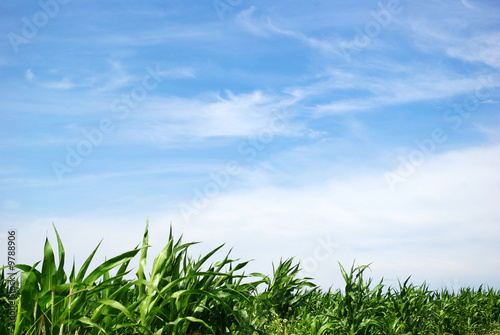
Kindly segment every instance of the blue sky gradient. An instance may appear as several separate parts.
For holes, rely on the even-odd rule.
[[[205,241],[192,252],[204,252],[224,242],[242,259],[255,259],[249,268],[269,273],[273,261],[294,256],[303,263],[304,272],[325,287],[342,285],[337,263],[371,264],[374,278],[385,277],[389,285],[412,274],[416,283],[427,281],[432,288],[484,284],[500,287],[500,174],[499,100],[500,74],[500,7],[496,1],[353,1],[346,3],[318,0],[307,2],[235,0],[195,1],[94,1],[42,0],[38,2],[4,2],[0,4],[0,214],[2,245],[10,228],[19,230],[19,262],[31,264],[40,260],[46,235],[54,241],[53,222],[79,265],[102,238],[101,260],[136,246],[149,217],[153,254],[161,249],[171,226],[188,240]]]

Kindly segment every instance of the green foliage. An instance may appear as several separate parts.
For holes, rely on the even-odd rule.
[[[182,238],[175,240],[171,231],[166,245],[153,261],[151,274],[145,273],[149,244],[147,224],[141,246],[105,261],[87,274],[89,267],[100,244],[93,251],[77,272],[74,262],[69,276],[64,272],[65,250],[55,226],[58,247],[57,258],[48,240],[45,241],[43,260],[33,265],[15,265],[20,272],[18,292],[14,301],[9,296],[9,283],[2,268],[0,287],[0,334],[7,334],[11,305],[17,309],[17,321],[13,334],[74,335],[122,334],[173,335],[231,334],[240,335],[269,334],[283,335],[370,334],[500,334],[500,292],[491,288],[463,288],[456,292],[447,290],[430,291],[427,285],[415,286],[407,279],[396,288],[389,288],[384,292],[383,281],[372,287],[372,279],[363,278],[368,265],[352,266],[348,272],[339,264],[345,284],[342,290],[323,292],[311,282],[311,278],[300,278],[300,263],[294,264],[293,259],[281,260],[271,276],[258,273],[247,275],[241,272],[248,263],[230,259],[230,251],[219,261],[210,261],[223,246],[218,247],[195,260],[188,255],[188,248],[195,243],[182,243]],[[128,268],[131,260],[139,254],[139,264],[135,279],[124,279],[132,270]]]

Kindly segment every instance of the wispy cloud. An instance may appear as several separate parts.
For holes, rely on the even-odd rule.
[[[26,70],[25,75],[26,79],[29,81],[33,80],[34,76],[34,75],[31,69],[27,69],[29,70]]]
[[[415,35],[416,44],[422,50],[429,52],[439,50],[454,58],[469,62],[474,62],[487,65],[500,70],[500,31],[478,32],[474,31],[470,32],[466,31],[465,26],[460,34],[454,34],[444,27],[436,23],[421,18],[421,19],[408,21]]]
[[[74,88],[76,85],[72,82],[70,78],[66,77],[59,81],[54,81],[42,83],[40,85],[41,87],[51,89],[59,89],[66,90]]]
[[[496,69],[500,69],[500,31],[486,35],[475,36],[465,43],[462,41],[457,41],[448,47],[446,51],[449,56],[465,60],[471,62],[478,62],[486,64]]]
[[[316,49],[322,52],[337,54],[339,56],[343,55],[338,44],[331,41],[323,40],[310,37],[303,33],[279,27],[279,25],[273,22],[271,18],[262,16],[259,20],[253,16],[256,11],[256,7],[253,6],[248,9],[240,13],[236,18],[236,22],[244,27],[250,33],[263,37],[273,35],[271,34],[285,36],[299,41],[314,49]]]
[[[144,138],[154,137],[166,147],[197,142],[204,138],[231,137],[242,137],[258,135],[261,131],[272,128],[278,117],[280,123],[288,122],[291,115],[283,111],[291,105],[293,99],[265,94],[261,91],[239,94],[235,94],[228,90],[224,94],[212,94],[196,98],[152,98],[144,107],[138,118],[146,122],[146,128],[142,131],[130,127],[129,132],[140,134]],[[294,125],[290,123],[287,128],[274,129],[274,135],[289,135],[296,134],[298,125]]]
[[[194,68],[190,67],[181,67],[177,68],[173,68],[168,70],[162,71],[159,74],[163,77],[175,79],[188,78],[196,78],[196,72]]]
[[[128,73],[122,65],[120,61],[116,60],[110,60],[108,61],[111,66],[111,70],[109,74],[105,76],[105,82],[99,88],[100,90],[105,91],[112,91],[129,85],[135,81],[136,77]]]
[[[435,20],[431,21],[417,15],[416,18],[408,14],[407,6],[402,7],[407,11],[400,14],[389,14],[390,20],[384,25],[379,25],[380,30],[402,33],[401,31],[413,32],[415,38],[413,46],[419,47],[421,50],[440,49],[449,56],[461,59],[465,61],[482,63],[498,69],[500,65],[500,36],[498,31],[491,31],[486,34],[482,32],[469,31],[471,23],[464,22],[462,27],[458,27],[456,23],[447,21],[441,24]],[[367,38],[370,42],[361,49],[387,49],[392,47],[384,41],[384,36],[378,35],[371,37],[362,31],[363,27],[358,26],[359,22],[352,22],[352,29],[348,35],[333,34],[327,38],[311,36],[295,28],[282,28],[269,17],[255,18],[256,7],[252,7],[238,15],[237,21],[248,31],[259,36],[268,36],[272,34],[290,37],[319,52],[328,54],[344,61],[350,60],[351,53],[360,51],[360,41]],[[481,20],[481,14],[489,16],[489,20],[493,19],[489,9],[477,7],[464,0],[461,3],[469,10],[473,9],[474,13],[469,13],[472,21]],[[366,14],[370,14],[364,23],[373,22],[377,23],[374,13],[381,8],[374,8],[370,11],[367,7]],[[453,8],[451,3],[442,3],[442,7],[437,6],[436,11]],[[449,24],[455,24],[456,29],[460,29],[459,33],[452,33],[449,28]],[[363,62],[368,61],[363,56]]]
[[[262,37],[269,36],[269,29],[268,24],[262,16],[259,20],[255,19],[255,14],[257,10],[257,6],[252,6],[247,9],[242,11],[236,16],[235,21],[237,24],[241,25],[244,29],[253,34]]]
[[[288,88],[287,91],[304,100],[310,99],[314,100],[314,96],[324,95],[328,92],[336,93],[354,91],[363,93],[362,97],[337,99],[332,102],[316,104],[313,108],[319,115],[371,110],[384,107],[410,103],[449,98],[461,94],[473,94],[476,89],[485,85],[490,91],[500,86],[500,79],[494,76],[473,75],[469,77],[462,76],[438,70],[429,70],[423,73],[419,68],[406,67],[406,73],[388,73],[385,77],[378,77],[335,71],[328,73],[315,83],[302,87]]]

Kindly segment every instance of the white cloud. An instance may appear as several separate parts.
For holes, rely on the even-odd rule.
[[[500,86],[499,78],[491,75],[487,76],[474,76],[466,77],[434,70],[423,71],[416,68],[407,67],[404,73],[396,74],[388,72],[386,77],[374,77],[352,73],[348,74],[337,71],[327,73],[319,82],[303,87],[290,88],[286,91],[303,100],[310,99],[328,92],[341,92],[354,89],[365,93],[364,97],[338,99],[332,102],[318,104],[313,108],[318,115],[362,111],[370,110],[382,107],[401,104],[447,98],[462,94],[475,94],[476,89],[483,87],[491,90]]]
[[[67,77],[66,77],[59,81],[46,82],[41,84],[42,87],[50,89],[59,89],[66,90],[74,88],[76,85]]]
[[[169,98],[151,97],[142,107],[142,112],[133,117],[143,120],[146,124],[146,131],[149,136],[145,136],[144,128],[139,129],[129,125],[128,138],[140,139],[155,138],[160,142],[164,142],[165,146],[189,145],[204,138],[215,137],[237,137],[256,136],[263,132],[272,132],[272,136],[298,134],[298,125],[290,124],[283,125],[291,120],[292,113],[287,111],[287,107],[292,104],[294,100],[266,94],[260,91],[240,94],[234,94],[227,90],[224,96],[212,94],[201,97],[188,99],[182,98]]]
[[[409,24],[415,35],[415,41],[416,45],[426,52],[433,52],[440,50],[449,56],[469,62],[477,62],[485,64],[496,69],[500,69],[500,32],[496,31],[485,32],[477,31],[473,33],[466,33],[464,27],[463,31],[451,33],[448,26],[442,26],[435,21],[421,19],[409,21]]]
[[[111,70],[109,74],[105,75],[102,79],[106,82],[101,86],[100,85],[100,90],[105,91],[112,91],[126,86],[133,82],[137,79],[128,73],[122,66],[120,61],[116,60],[108,60],[111,66]]]
[[[347,266],[355,259],[360,262],[374,262],[373,268],[381,270],[383,274],[403,277],[412,274],[416,280],[426,280],[434,286],[443,286],[445,281],[460,278],[478,285],[481,280],[492,285],[500,283],[492,281],[499,275],[500,262],[494,257],[484,258],[484,254],[493,255],[499,252],[500,228],[500,211],[498,205],[498,192],[500,180],[496,167],[500,164],[500,145],[454,152],[433,156],[400,186],[396,192],[391,192],[382,174],[354,175],[347,179],[309,180],[307,185],[295,187],[278,187],[272,183],[254,184],[254,188],[227,193],[212,199],[206,208],[186,222],[178,212],[172,221],[172,213],[167,219],[181,225],[190,238],[207,241],[212,245],[225,242],[235,246],[244,257],[268,260],[272,257],[300,256],[304,260],[313,254],[317,239],[330,236],[340,246],[336,254],[320,265],[313,277],[320,275],[325,268],[336,270],[336,261],[341,260]],[[332,282],[332,278],[325,275],[317,279],[324,285]],[[340,276],[332,277],[338,285]],[[272,174],[266,181],[273,180]],[[252,244],[260,246],[252,249]]]
[[[475,36],[466,42],[462,41],[458,41],[449,46],[446,51],[449,56],[471,62],[481,62],[497,69],[500,69],[500,31],[486,35]]]
[[[27,80],[30,81],[34,78],[34,75],[31,69],[27,69],[29,70],[26,70],[25,75]]]
[[[169,70],[159,72],[159,75],[163,77],[178,79],[179,78],[196,78],[195,68],[185,67],[180,67],[178,68],[173,68]]]
[[[269,34],[268,24],[264,22],[263,17],[259,22],[254,18],[254,14],[257,10],[257,6],[252,6],[247,9],[242,11],[236,16],[235,21],[236,23],[241,25],[245,29],[251,33],[260,36],[268,36]]]
[[[343,53],[341,48],[343,45],[334,41],[323,40],[310,37],[302,33],[291,30],[284,29],[279,27],[269,19],[268,20],[267,25],[269,30],[277,34],[279,34],[294,38],[304,43],[310,47],[317,50],[331,54],[344,57],[344,53]]]
[[[330,54],[333,54],[344,57],[344,54],[341,49],[342,43],[337,43],[337,41],[329,40],[323,40],[311,37],[301,32],[290,29],[286,29],[281,27],[277,24],[269,17],[261,16],[260,20],[254,19],[254,14],[257,9],[255,6],[251,6],[251,7],[243,11],[237,16],[236,21],[239,24],[245,29],[251,33],[258,36],[265,37],[269,36],[271,33],[273,34],[286,36],[297,40],[303,43],[313,49]]]
[[[477,30],[472,34],[467,32],[471,25],[466,19],[459,21],[451,17],[441,20],[430,20],[420,16],[407,18],[406,15],[396,18],[394,27],[389,26],[382,29],[387,30],[411,30],[415,37],[414,44],[425,52],[441,50],[451,57],[457,58],[470,62],[480,62],[496,68],[500,68],[500,32],[496,31],[486,33]],[[353,23],[352,36],[346,39],[334,34],[330,37],[317,38],[309,36],[305,33],[291,28],[286,29],[281,27],[269,18],[258,23],[253,17],[255,6],[239,14],[238,21],[249,31],[257,35],[263,36],[272,33],[291,37],[320,52],[340,57],[343,61],[351,59],[351,53],[356,53],[363,49],[383,46],[385,50],[391,48],[391,44],[385,44],[383,35],[371,37],[369,45],[360,46],[356,39],[357,34]],[[462,0],[462,4],[469,9],[474,9],[474,13],[463,13],[452,3],[442,4],[443,7],[436,7],[436,11],[447,9],[463,15],[468,15],[471,22],[481,20],[483,16],[492,11],[487,8],[478,9],[467,1]],[[454,30],[450,30],[449,24],[454,24]],[[487,16],[490,21],[492,16]],[[370,59],[370,63],[376,60]]]

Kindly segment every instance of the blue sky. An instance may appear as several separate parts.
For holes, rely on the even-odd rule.
[[[153,255],[163,247],[171,223],[176,234],[203,243],[192,249],[195,256],[225,242],[236,257],[255,260],[248,268],[268,273],[280,258],[298,257],[306,274],[325,288],[342,286],[338,263],[371,264],[372,275],[394,285],[411,274],[415,283],[428,282],[432,288],[485,284],[500,287],[500,174],[499,100],[500,76],[500,6],[494,1],[422,1],[398,0],[336,2],[319,0],[306,2],[237,0],[195,1],[93,1],[43,0],[39,2],[1,2],[0,7],[0,214],[2,245],[9,229],[17,228],[19,236],[19,262],[31,264],[41,259],[46,235],[55,243],[52,222],[57,226],[68,251],[79,265],[103,238],[98,261],[137,246],[149,217]]]

